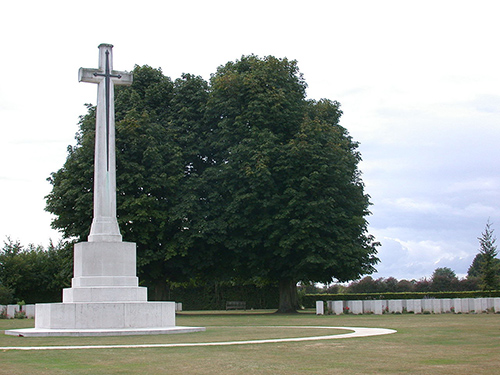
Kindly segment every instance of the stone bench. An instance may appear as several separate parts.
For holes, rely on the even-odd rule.
[[[244,301],[226,301],[226,310],[237,310],[239,309],[246,310],[246,302]]]

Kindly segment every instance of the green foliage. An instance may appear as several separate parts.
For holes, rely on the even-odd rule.
[[[493,234],[494,230],[491,226],[491,224],[488,219],[484,232],[478,239],[480,243],[480,248],[479,252],[480,256],[478,260],[479,266],[479,277],[481,284],[482,290],[496,290],[500,285],[500,280],[499,273],[500,267],[499,260],[495,257],[498,255],[497,248],[495,244],[496,238]]]
[[[15,319],[23,319],[27,318],[25,311],[15,311],[14,316]]]
[[[257,280],[281,287],[282,311],[298,308],[296,285],[298,281],[350,280],[374,271],[377,242],[367,232],[368,199],[357,166],[361,158],[356,144],[339,122],[341,114],[339,103],[330,100],[310,101],[305,99],[306,85],[295,61],[250,55],[220,67],[207,84],[202,78],[186,74],[173,82],[157,68],[135,66],[133,86],[117,88],[115,97],[117,160],[117,216],[124,240],[137,243],[139,275],[146,285],[153,288],[153,299],[166,299],[167,283],[195,278],[206,281]],[[95,109],[88,105],[88,113],[80,119],[76,146],[68,148],[68,157],[63,167],[49,178],[53,190],[47,197],[47,210],[56,216],[52,227],[61,230],[66,238],[85,240],[90,228],[92,201],[92,174]]]
[[[228,283],[222,283],[212,282],[200,286],[192,285],[178,286],[169,288],[169,299],[183,303],[183,310],[224,310],[226,305],[226,301],[245,301],[247,310],[256,309],[276,309],[280,300],[275,285],[258,286],[254,285],[231,285]]]
[[[360,280],[351,282],[345,289],[345,293],[365,293],[410,292],[436,292],[459,291],[473,291],[479,289],[477,281],[473,278],[467,278],[459,280],[452,269],[445,267],[435,269],[431,279],[411,280],[398,280],[393,277],[373,279],[371,276],[367,276]]]
[[[432,276],[432,288],[431,286],[432,291],[442,291],[457,290],[454,288],[454,284],[457,284],[459,281],[454,271],[447,267],[440,268],[436,268]]]
[[[61,301],[62,288],[69,287],[73,269],[72,260],[72,243],[60,243],[57,245],[50,244],[48,248],[44,249],[40,246],[37,247],[31,244],[25,248],[18,242],[12,242],[9,238],[0,252],[0,283],[11,291],[14,300],[30,303],[45,302],[56,302]]]
[[[377,243],[367,234],[368,196],[364,195],[357,165],[360,159],[356,144],[338,123],[341,113],[338,102],[323,100],[318,102],[305,100],[305,84],[294,61],[269,57],[262,59],[255,56],[248,56],[220,67],[211,80],[211,90],[208,105],[212,131],[208,141],[210,163],[198,180],[199,186],[209,187],[202,196],[192,196],[185,235],[200,238],[207,242],[217,241],[217,246],[213,247],[210,264],[217,264],[216,259],[224,259],[226,268],[246,277],[256,277],[278,283],[282,292],[281,301],[287,300],[286,306],[280,306],[280,311],[292,311],[298,306],[295,285],[299,280],[329,282],[334,277],[340,280],[348,280],[373,271]]]
[[[13,295],[11,290],[7,287],[4,285],[0,284],[0,305],[6,305],[11,303],[13,299]]]

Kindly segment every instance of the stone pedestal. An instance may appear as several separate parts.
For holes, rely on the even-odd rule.
[[[134,302],[147,301],[147,288],[139,287],[136,275],[136,247],[134,243],[122,242],[82,242],[76,244],[74,250],[74,276],[72,280],[72,287],[63,290],[63,303],[76,302]]]
[[[136,275],[136,247],[134,243],[120,242],[84,242],[74,245],[74,275],[71,288],[63,289],[63,303],[36,304],[35,329],[9,330],[6,334],[34,337],[41,336],[84,336],[150,334],[204,331],[203,327],[175,327],[175,302],[147,302],[147,288],[138,286],[138,279]]]

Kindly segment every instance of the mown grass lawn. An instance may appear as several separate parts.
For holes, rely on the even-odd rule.
[[[273,328],[277,326],[326,326],[388,328],[398,330],[396,334],[381,336],[332,340],[227,346],[163,348],[29,351],[6,350],[0,352],[0,374],[17,374],[21,373],[42,374],[171,374],[359,374],[498,374],[500,370],[500,315],[488,314],[397,315],[319,316],[309,313],[289,315],[277,315],[266,312],[238,313],[186,313],[177,316],[177,325],[208,327],[206,332],[177,335],[63,338],[25,338],[0,335],[0,346],[90,345],[205,342],[329,335],[333,331],[290,328]],[[0,320],[0,330],[33,326],[33,320]]]

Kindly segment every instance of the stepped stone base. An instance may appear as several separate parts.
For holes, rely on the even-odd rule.
[[[36,304],[35,328],[46,329],[116,329],[159,327],[171,327],[175,326],[175,302],[101,302],[97,303],[70,303]]]
[[[178,333],[204,331],[203,327],[175,327],[175,302],[147,302],[147,288],[139,287],[136,275],[136,248],[134,243],[120,242],[82,242],[76,244],[74,250],[74,276],[72,280],[72,287],[63,290],[63,303],[54,303],[36,304],[35,315],[35,328],[5,331],[9,335],[32,337],[59,336],[94,336],[117,335],[136,335]]]

